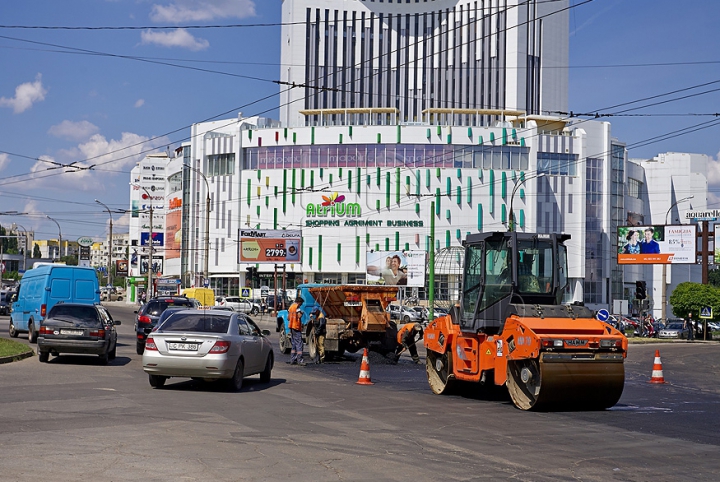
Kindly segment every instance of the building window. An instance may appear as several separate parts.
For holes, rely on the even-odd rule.
[[[577,176],[578,155],[574,154],[556,153],[544,152],[538,152],[537,163],[537,172],[552,175],[562,175]]]
[[[628,196],[639,199],[641,199],[641,195],[643,184],[641,181],[632,178],[628,178],[627,188],[628,190]]]
[[[207,156],[208,165],[207,174],[209,176],[221,176],[234,174],[235,154],[227,154],[211,155]]]

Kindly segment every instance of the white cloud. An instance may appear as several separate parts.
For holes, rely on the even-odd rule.
[[[74,122],[69,120],[65,120],[60,123],[51,127],[48,132],[54,136],[78,141],[86,139],[98,132],[99,128],[93,124],[87,121]]]
[[[59,151],[57,158],[42,155],[40,159],[53,162],[37,161],[31,169],[34,188],[56,189],[68,192],[73,191],[98,192],[103,190],[110,177],[118,176],[127,176],[127,172],[153,148],[166,146],[171,142],[166,138],[161,138],[150,141],[148,137],[132,133],[124,132],[119,140],[107,139],[102,134],[95,134],[86,141],[72,149]],[[76,162],[73,166],[79,168],[94,166],[93,169],[77,170],[72,167],[60,168],[52,162],[67,165]]]
[[[145,100],[143,99],[139,99],[135,102],[134,106],[135,108],[139,108],[143,106],[145,102]]]
[[[186,48],[193,51],[203,50],[209,48],[209,42],[204,39],[195,37],[186,30],[182,29],[176,29],[175,31],[163,32],[149,30],[141,33],[142,44],[156,44],[165,47],[177,47]]]
[[[15,92],[15,96],[12,98],[0,97],[0,106],[7,107],[12,107],[15,113],[21,113],[32,107],[33,103],[43,101],[48,91],[43,87],[40,73],[38,73],[34,82],[30,82],[24,83],[16,87]]]
[[[2,171],[9,163],[10,162],[9,155],[5,153],[0,153],[0,171]]]
[[[198,22],[207,21],[220,18],[242,18],[256,16],[254,0],[176,0],[166,5],[153,5],[150,17],[153,22],[177,24],[190,21]]]
[[[716,185],[720,184],[720,151],[716,158],[711,160],[708,164],[707,170],[708,182],[709,185]]]

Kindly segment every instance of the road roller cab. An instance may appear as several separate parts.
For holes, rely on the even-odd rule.
[[[513,403],[520,409],[563,407],[568,408],[607,408],[617,403],[624,385],[624,360],[627,350],[627,339],[612,326],[594,319],[592,311],[580,304],[562,304],[563,293],[568,283],[566,241],[570,235],[495,232],[471,235],[464,241],[465,257],[462,287],[460,300],[450,315],[434,320],[425,331],[424,340],[427,351],[427,371],[430,387],[436,394],[446,393],[456,382],[507,384]]]

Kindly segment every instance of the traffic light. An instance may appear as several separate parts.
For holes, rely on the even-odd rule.
[[[636,294],[635,298],[640,300],[644,300],[647,296],[646,291],[646,282],[644,281],[636,281]]]

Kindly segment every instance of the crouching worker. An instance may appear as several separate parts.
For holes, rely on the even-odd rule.
[[[398,346],[396,350],[395,359],[396,363],[398,361],[402,352],[408,350],[414,363],[419,364],[421,363],[417,352],[416,343],[423,339],[423,327],[418,323],[407,323],[400,328],[397,335]]]
[[[316,340],[317,358],[315,363],[323,363],[325,359],[325,353],[324,344],[326,336],[326,319],[321,309],[317,307],[311,312],[311,318],[313,322],[314,332]]]

